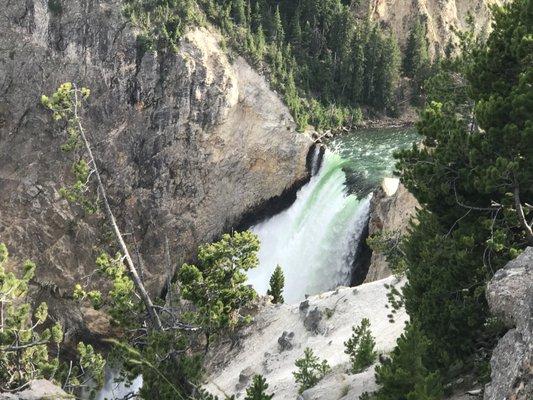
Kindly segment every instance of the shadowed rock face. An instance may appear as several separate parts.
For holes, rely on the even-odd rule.
[[[49,9],[47,0],[3,1],[0,28],[0,239],[6,243],[15,257],[33,259],[38,263],[37,280],[41,287],[52,287],[58,296],[71,291],[73,282],[81,281],[94,270],[94,260],[101,248],[116,252],[102,216],[83,216],[82,210],[59,197],[59,189],[69,181],[71,165],[75,158],[60,151],[62,133],[59,125],[50,123],[50,115],[39,103],[40,94],[53,92],[62,82],[71,81],[90,88],[92,93],[84,113],[84,123],[91,139],[112,205],[135,259],[142,261],[144,278],[153,294],[159,292],[174,267],[193,257],[199,244],[210,241],[239,223],[242,215],[283,194],[307,179],[306,157],[311,140],[295,131],[295,125],[287,109],[263,79],[240,58],[231,63],[218,45],[220,39],[215,32],[205,29],[194,29],[184,35],[178,53],[139,53],[135,34],[122,15],[120,0],[63,0],[60,8]],[[172,268],[167,267],[165,251],[167,241]]]
[[[487,288],[487,297],[490,309],[494,315],[502,320],[510,329],[497,344],[491,360],[491,383],[486,386],[484,400],[499,400],[503,399],[516,400],[527,400],[533,398],[533,248],[529,247],[517,258],[509,263],[495,274]]]

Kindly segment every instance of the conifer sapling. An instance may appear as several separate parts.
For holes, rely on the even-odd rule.
[[[313,350],[307,347],[304,351],[304,357],[296,360],[295,365],[299,370],[293,373],[296,383],[300,383],[299,392],[301,394],[306,390],[315,386],[331,369],[327,361],[325,360],[320,361],[318,357],[314,355]]]
[[[377,356],[375,349],[375,341],[370,330],[370,321],[366,318],[364,318],[359,326],[352,328],[353,333],[349,340],[344,343],[346,348],[344,352],[350,356],[351,366],[351,373],[360,373],[374,362]]]
[[[269,385],[266,383],[266,379],[260,375],[255,375],[253,379],[252,385],[248,388],[246,392],[246,396],[244,400],[271,400],[273,397],[273,395],[267,395],[266,391]]]
[[[283,294],[284,284],[284,276],[283,271],[279,265],[277,265],[270,279],[270,288],[267,292],[267,294],[273,297],[272,303],[276,304],[283,304],[284,302]]]

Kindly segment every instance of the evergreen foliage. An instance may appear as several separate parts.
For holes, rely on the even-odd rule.
[[[430,76],[431,70],[431,63],[428,51],[428,43],[426,35],[426,27],[421,18],[417,18],[411,28],[406,45],[405,54],[403,61],[403,70],[405,75],[413,80],[413,90],[414,98],[412,99],[414,104],[421,104],[421,96],[423,93],[423,87],[426,80]]]
[[[165,48],[169,48],[176,51],[180,39],[189,25],[201,23],[200,13],[195,0],[125,0],[124,5],[124,13],[129,19],[141,32],[138,37],[138,42],[142,51],[155,50]]]
[[[304,357],[296,360],[295,365],[299,370],[293,373],[295,380],[299,385],[299,393],[301,394],[306,390],[315,386],[331,369],[326,360],[320,360],[309,347],[304,350]]]
[[[184,264],[178,272],[178,277],[183,298],[192,301],[196,308],[195,322],[201,326],[209,334],[225,329],[232,329],[239,323],[247,319],[239,314],[239,310],[253,300],[256,294],[252,288],[245,284],[247,279],[246,271],[258,266],[257,253],[259,249],[259,241],[256,235],[248,231],[229,234],[224,234],[221,240],[215,243],[200,246],[198,253],[198,261],[197,265]]]
[[[30,282],[34,276],[37,265],[27,260],[21,268],[14,267],[16,271],[21,269],[19,278],[16,273],[7,271],[8,257],[8,251],[6,245],[0,242],[0,388],[1,392],[22,390],[31,381],[37,379],[47,379],[57,383],[70,393],[77,393],[86,386],[88,381],[92,380],[98,385],[103,383],[105,362],[101,355],[96,354],[92,346],[79,343],[77,349],[77,359],[69,367],[59,360],[59,350],[64,338],[62,326],[58,323],[51,325],[48,316],[48,306],[44,302],[33,308],[31,304],[26,302],[26,297]],[[94,397],[95,391],[89,387],[89,394]]]
[[[297,2],[290,0],[254,0],[247,2],[239,0],[127,0],[124,12],[142,32],[138,40],[146,50],[168,48],[176,50],[179,38],[188,24],[202,24],[202,19],[197,11],[199,5],[208,19],[219,27],[232,46],[248,58],[251,63],[267,74],[273,87],[281,92],[300,129],[304,130],[309,123],[320,129],[357,125],[362,119],[361,106],[368,106],[380,112],[397,113],[396,89],[401,68],[400,55],[395,37],[368,20],[357,20],[347,4],[340,0],[304,0]]]
[[[430,60],[428,50],[428,45],[426,35],[426,29],[425,25],[420,18],[417,18],[412,25],[408,37],[403,63],[404,72],[407,77],[416,78],[420,73],[424,74],[424,70],[429,66]]]
[[[280,304],[284,303],[283,293],[284,283],[284,276],[283,271],[279,265],[277,265],[269,281],[270,285],[270,289],[267,292],[267,294],[273,297],[272,303],[276,304]]]
[[[397,341],[397,346],[393,351],[390,358],[376,368],[376,381],[381,387],[379,391],[373,396],[376,400],[440,400],[443,395],[443,389],[438,374],[430,372],[426,365],[428,354],[428,341],[423,335],[420,330],[416,325],[410,324]]]
[[[488,313],[484,292],[487,280],[502,266],[533,241],[531,230],[531,210],[525,205],[533,203],[533,94],[529,88],[533,78],[531,43],[527,40],[533,29],[530,0],[517,0],[501,8],[494,8],[494,30],[485,44],[475,41],[472,34],[463,34],[463,57],[448,61],[444,69],[430,83],[432,102],[422,114],[417,127],[424,140],[424,146],[401,152],[398,165],[406,186],[424,206],[403,247],[408,283],[404,290],[406,308],[412,320],[417,322],[430,342],[431,368],[445,368],[457,362],[461,363],[487,340],[485,332]]]
[[[359,326],[355,327],[352,327],[353,334],[344,344],[346,348],[344,352],[350,356],[351,368],[351,372],[355,374],[362,372],[374,362],[377,356],[377,352],[375,350],[375,341],[370,330],[370,321],[366,318],[364,318]]]
[[[485,295],[486,284],[496,271],[533,242],[533,222],[531,204],[533,199],[533,93],[530,88],[533,82],[532,44],[530,38],[533,32],[533,0],[516,0],[501,7],[493,8],[494,28],[486,43],[481,42],[471,31],[460,33],[461,56],[443,60],[437,74],[428,81],[427,87],[430,104],[421,115],[417,128],[423,139],[423,145],[399,153],[398,167],[405,185],[423,205],[408,233],[397,245],[393,260],[405,270],[407,282],[403,290],[403,300],[412,323],[398,342],[391,361],[377,369],[377,380],[382,386],[377,399],[438,399],[442,397],[438,374],[449,380],[453,370],[477,368],[475,363],[483,365],[500,332],[489,316]],[[486,373],[482,366],[479,372],[482,378]]]
[[[268,390],[268,385],[264,377],[260,375],[255,375],[253,379],[253,383],[246,391],[246,396],[244,400],[271,400],[274,396],[266,394],[267,388]]]

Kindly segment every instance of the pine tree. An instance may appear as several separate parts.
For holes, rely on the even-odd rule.
[[[414,23],[411,27],[406,46],[404,59],[403,63],[403,67],[405,75],[412,78],[417,76],[422,73],[428,68],[430,59],[429,60],[428,45],[426,34],[426,27],[419,18],[416,18]]]
[[[282,268],[278,265],[277,265],[270,279],[270,288],[267,292],[267,294],[273,297],[272,303],[276,304],[280,304],[284,303],[283,293],[284,285],[284,276]],[[289,107],[293,101],[297,101],[293,98],[288,101]],[[291,77],[290,80],[292,83],[292,87],[295,89],[294,83]],[[295,94],[290,97],[295,96]]]
[[[381,38],[379,53],[379,60],[375,69],[375,81],[374,85],[375,95],[373,103],[377,109],[393,111],[392,109],[395,104],[395,92],[399,78],[400,60],[400,51],[396,40],[393,35],[387,35]]]
[[[255,40],[254,40],[256,51],[256,62],[260,62],[264,59],[266,51],[266,40],[263,28],[261,24],[257,27],[257,31],[255,35]]]
[[[351,90],[351,97],[354,102],[358,103],[362,102],[362,95],[364,87],[364,69],[365,61],[364,46],[359,38],[354,41],[352,52],[352,67]]]
[[[442,397],[442,387],[437,374],[429,372],[425,364],[427,356],[428,341],[423,335],[420,330],[416,325],[410,324],[397,341],[396,347],[391,354],[391,358],[381,365],[376,368],[376,383],[382,386],[376,395],[376,400],[440,400]],[[416,397],[424,393],[425,397]]]
[[[232,0],[232,16],[236,24],[242,26],[246,26],[247,22],[246,15],[246,8],[245,1],[243,0]]]
[[[302,38],[302,32],[300,20],[301,14],[299,3],[291,20],[290,29],[290,40],[293,45],[298,48],[301,44]]]
[[[299,370],[293,373],[296,383],[300,383],[299,392],[300,394],[306,390],[316,385],[331,369],[326,360],[320,360],[309,347],[304,350],[304,357],[296,360],[295,365]]]
[[[420,99],[416,97],[422,95],[424,82],[429,76],[431,66],[428,49],[428,42],[426,36],[426,28],[419,18],[417,18],[410,31],[406,47],[405,55],[403,63],[403,67],[405,75],[413,79],[413,92],[415,96],[413,99],[414,104],[420,103]]]
[[[375,361],[377,354],[375,350],[375,341],[370,330],[370,321],[366,318],[364,318],[359,326],[352,328],[353,333],[350,339],[344,343],[346,348],[344,352],[350,356],[351,366],[351,372],[355,374],[361,372]]]
[[[256,235],[248,231],[230,234],[224,234],[220,241],[199,247],[197,265],[184,264],[178,272],[178,278],[181,285],[181,292],[184,299],[192,301],[197,308],[197,321],[209,335],[224,329],[233,329],[243,318],[239,313],[239,309],[249,303],[256,295],[254,290],[246,285],[246,271],[258,266],[257,252],[259,248],[259,241]]]
[[[36,265],[30,261],[24,262],[22,266],[7,269],[9,253],[6,245],[0,242],[0,392],[15,391],[19,390],[33,380],[38,379],[47,379],[62,384],[69,393],[79,390],[83,382],[91,380],[96,384],[96,388],[88,390],[88,394],[92,394],[103,383],[105,360],[100,354],[95,353],[92,346],[79,343],[77,347],[77,360],[68,367],[59,360],[60,347],[64,339],[63,329],[60,323],[50,323],[48,315],[48,305],[43,302],[34,307],[26,302],[30,282],[33,278],[36,270]]]
[[[274,395],[270,395],[266,394],[269,385],[266,383],[266,379],[260,375],[254,375],[252,386],[246,390],[246,396],[244,400],[271,400]]]
[[[488,309],[484,292],[487,280],[510,259],[516,257],[525,246],[533,243],[531,212],[526,205],[533,203],[533,131],[532,96],[533,68],[531,64],[531,49],[527,37],[533,33],[529,1],[517,0],[495,11],[494,28],[486,44],[476,43],[470,34],[464,35],[463,48],[472,47],[458,58],[448,61],[447,69],[431,80],[434,93],[427,94],[433,101],[421,115],[417,128],[423,139],[424,147],[401,152],[398,166],[404,183],[425,208],[416,216],[419,223],[413,226],[403,248],[408,282],[403,291],[407,311],[429,340],[430,368],[444,370],[453,363],[463,363],[483,346],[493,341],[487,328]]]
[[[277,46],[281,48],[283,46],[285,35],[282,21],[280,11],[279,5],[278,5],[275,12],[273,22],[272,41],[276,43]]]
[[[377,26],[374,26],[368,21],[365,28],[368,29],[368,38],[365,43],[364,54],[364,61],[365,59],[364,73],[363,101],[367,104],[373,104],[375,100],[376,70],[379,60],[381,52],[380,45],[381,47],[381,37]]]
[[[257,32],[260,27],[262,27],[263,23],[263,19],[261,7],[261,2],[259,1],[255,1],[255,3],[253,7],[251,19],[251,29],[255,32]]]

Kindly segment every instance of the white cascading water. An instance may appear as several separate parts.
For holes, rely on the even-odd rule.
[[[340,285],[349,285],[352,267],[359,240],[368,218],[370,197],[360,200],[354,195],[347,194],[346,178],[342,168],[344,161],[339,155],[326,150],[320,169],[318,165],[318,152],[315,153],[311,170],[314,174],[308,184],[301,188],[294,203],[285,211],[253,227],[252,231],[258,235],[261,242],[259,255],[260,265],[257,269],[249,271],[248,280],[260,294],[265,294],[268,288],[270,277],[277,264],[282,267],[285,277],[284,299],[289,303],[302,300],[306,294],[312,295],[335,288]]]

